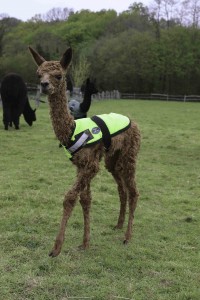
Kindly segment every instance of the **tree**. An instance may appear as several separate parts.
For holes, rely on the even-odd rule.
[[[128,11],[125,12],[132,13],[133,13],[137,15],[144,16],[148,16],[149,12],[148,7],[143,5],[143,3],[139,2],[135,2],[128,7]]]
[[[89,77],[90,73],[90,64],[87,59],[84,55],[81,55],[78,62],[77,63],[72,65],[72,75],[74,83],[76,87],[80,87],[86,78]]]
[[[133,4],[129,6],[129,9],[123,12],[117,17],[113,20],[109,27],[109,33],[116,34],[120,33],[120,32],[128,30],[132,28],[133,28],[139,31],[144,31],[149,30],[151,25],[149,21],[149,16],[150,18],[148,7],[143,6],[143,4],[134,2]]]
[[[125,31],[117,36],[110,37],[105,37],[97,42],[89,58],[92,68],[93,74],[97,79],[98,83],[103,90],[118,90],[121,92],[144,92],[150,90],[150,84],[152,77],[151,49],[155,39],[147,33],[141,33],[131,29],[129,31]]]
[[[45,14],[41,15],[42,14],[37,14],[30,19],[30,21],[35,22],[53,22],[66,21],[70,15],[74,13],[73,9],[70,9],[66,7],[64,8],[63,9],[58,7],[59,8],[53,8],[50,10]]]
[[[187,15],[188,17],[189,15],[188,24],[190,24],[196,28],[199,26],[200,12],[200,0],[187,0],[183,2]]]
[[[3,40],[6,34],[7,33],[12,30],[12,28],[16,27],[21,21],[15,18],[11,18],[6,14],[0,14],[0,56],[2,56],[3,48]]]

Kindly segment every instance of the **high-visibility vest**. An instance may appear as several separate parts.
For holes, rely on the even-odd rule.
[[[116,135],[126,130],[130,127],[130,119],[127,117],[120,114],[112,113],[108,114],[104,114],[95,116],[91,118],[86,118],[75,120],[76,125],[73,134],[71,138],[71,145],[67,148],[64,146],[66,153],[69,158],[79,150],[84,147],[87,147],[96,143],[103,141],[106,150],[108,150],[111,142],[111,137]]]

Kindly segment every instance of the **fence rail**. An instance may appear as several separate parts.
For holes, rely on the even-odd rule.
[[[102,100],[105,99],[128,99],[149,100],[153,100],[170,101],[191,102],[200,102],[200,95],[173,95],[157,93],[146,94],[138,93],[121,93],[117,90],[112,90],[114,91],[103,91],[98,93],[94,95],[92,95],[92,99]],[[34,95],[33,98],[36,102],[40,101],[41,94],[40,93],[40,85],[32,84],[27,84],[27,88],[29,93],[33,95]],[[82,96],[79,90],[79,93],[80,101],[82,100]],[[1,98],[0,100],[0,107],[1,105]]]
[[[173,101],[192,102],[200,102],[200,95],[178,95],[160,94],[153,93],[151,94],[140,94],[132,93],[134,94],[126,93],[121,93],[121,99],[129,99],[154,100]]]
[[[200,102],[200,95],[173,95],[157,93],[146,94],[132,93],[121,93],[117,90],[112,90],[114,91],[103,91],[96,94],[91,97],[94,99],[100,100],[103,99],[129,99],[148,100],[152,100],[171,101],[192,102]],[[28,84],[27,87],[29,92],[35,92],[37,96],[35,97],[38,98],[40,94],[40,86],[38,85],[34,85]]]

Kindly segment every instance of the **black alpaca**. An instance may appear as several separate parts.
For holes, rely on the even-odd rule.
[[[5,130],[8,130],[8,126],[12,126],[13,122],[15,129],[19,129],[19,122],[20,116],[22,113],[24,117],[29,126],[32,126],[32,122],[36,120],[36,113],[35,115],[36,108],[34,111],[31,107],[28,98],[26,85],[24,81],[20,75],[14,73],[10,73],[5,76],[2,81],[1,86],[1,95],[3,107],[3,122]]]
[[[97,93],[98,92],[95,81],[90,80],[90,78],[87,78],[86,82],[81,86],[81,91],[83,94],[84,95],[83,100],[81,103],[78,101],[74,99],[70,100],[68,105],[71,113],[74,117],[74,119],[86,118],[87,117],[87,113],[89,110],[91,105],[91,101],[92,95]]]

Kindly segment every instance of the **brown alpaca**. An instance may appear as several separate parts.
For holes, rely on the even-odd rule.
[[[139,194],[136,187],[135,179],[136,159],[140,144],[140,133],[136,124],[132,120],[128,129],[119,134],[112,137],[111,144],[107,152],[104,146],[103,139],[99,143],[93,144],[88,147],[83,147],[73,155],[72,163],[77,167],[77,179],[73,186],[65,195],[63,206],[63,214],[59,231],[53,248],[49,255],[54,257],[60,254],[63,243],[66,225],[78,198],[80,195],[80,203],[82,207],[84,219],[84,231],[82,248],[85,249],[89,247],[90,233],[90,214],[91,198],[90,183],[99,170],[99,162],[104,155],[105,161],[105,166],[112,175],[117,183],[120,201],[120,211],[118,221],[115,228],[122,228],[124,223],[126,210],[126,205],[128,200],[129,210],[128,224],[125,236],[124,243],[126,244],[131,238],[134,214]],[[62,57],[60,61],[47,61],[34,50],[30,46],[29,49],[38,67],[37,72],[43,93],[47,94],[50,108],[50,115],[54,131],[61,144],[67,147],[70,146],[70,140],[75,127],[75,122],[68,109],[66,94],[66,85],[65,74],[72,58],[72,51],[69,47]]]

